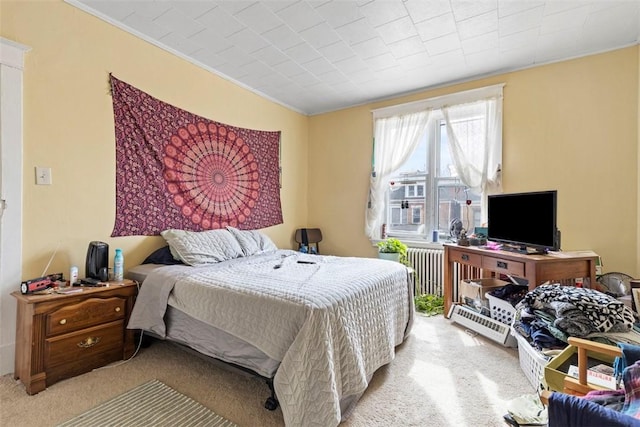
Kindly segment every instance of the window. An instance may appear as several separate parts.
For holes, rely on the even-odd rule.
[[[501,192],[502,124],[502,85],[488,87],[374,111],[374,158],[367,216],[366,231],[371,238],[380,238],[379,229],[385,229],[387,234],[407,240],[431,240],[432,230],[437,230],[440,238],[449,238],[452,221],[461,221],[464,228],[470,232],[476,227],[486,223],[486,195]]]
[[[388,213],[392,218],[387,223],[387,235],[419,240],[430,239],[432,230],[437,230],[440,238],[448,238],[451,221],[458,219],[462,221],[464,228],[470,230],[481,225],[480,207],[481,196],[468,189],[458,177],[447,143],[447,128],[440,112],[434,112],[431,123],[414,151],[409,158],[392,176],[388,192],[387,205]],[[461,129],[466,138],[472,138],[473,131],[482,126],[481,119],[473,117],[454,123],[455,127]],[[398,203],[398,197],[394,193],[403,195],[407,199],[412,198],[411,223],[395,221],[402,210],[403,199]],[[420,198],[421,207],[413,206],[415,198]],[[422,206],[426,206],[427,214],[422,216]]]

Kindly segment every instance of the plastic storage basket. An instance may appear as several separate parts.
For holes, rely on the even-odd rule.
[[[506,324],[511,325],[513,321],[515,315],[516,309],[509,302],[493,296],[488,292],[484,295],[488,300],[490,309],[491,317],[492,318]]]
[[[539,391],[546,388],[542,383],[544,376],[544,369],[550,358],[544,355],[531,346],[525,337],[524,337],[512,328],[510,333],[517,339],[520,368],[536,391]]]

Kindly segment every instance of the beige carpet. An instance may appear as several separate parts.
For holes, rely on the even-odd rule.
[[[376,372],[368,389],[349,419],[341,425],[347,427],[406,426],[505,426],[503,419],[509,400],[534,391],[520,369],[516,349],[507,349],[480,336],[475,336],[440,316],[430,318],[418,315],[411,336],[397,351],[395,361]],[[268,411],[262,406],[270,393],[264,380],[204,360],[168,343],[157,342],[148,348],[143,348],[137,356],[129,362],[117,364],[57,383],[37,395],[27,396],[23,386],[10,375],[0,376],[0,426],[54,426],[152,379],[157,379],[240,426],[280,426],[284,425],[281,410]]]

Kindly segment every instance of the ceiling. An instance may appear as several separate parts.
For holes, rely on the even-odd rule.
[[[159,1],[142,0],[65,0],[76,6],[214,73],[298,112],[312,115],[488,75],[506,72],[637,44],[640,36],[640,1],[526,0],[279,0],[256,1],[240,0]]]

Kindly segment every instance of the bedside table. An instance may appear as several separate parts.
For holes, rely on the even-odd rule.
[[[17,291],[10,294],[17,299],[17,321],[15,366],[14,379],[20,379],[29,395],[35,394],[58,381],[84,373],[113,362],[131,357],[135,350],[135,331],[126,329],[137,293],[137,286],[131,279],[121,282],[109,282],[109,286],[99,287],[82,287],[82,292],[68,294],[24,295]]]

